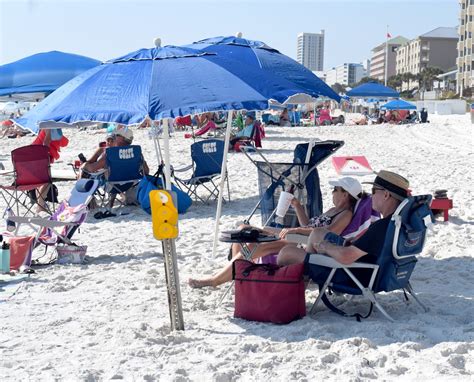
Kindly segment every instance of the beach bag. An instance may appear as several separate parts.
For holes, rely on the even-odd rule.
[[[286,324],[306,316],[305,295],[305,286],[303,278],[304,264],[295,264],[283,267],[272,264],[255,264],[246,260],[235,260],[232,269],[235,285],[235,304],[234,317],[261,322],[271,322],[277,324]]]
[[[10,250],[10,270],[19,270],[23,266],[29,267],[31,264],[33,247],[35,236],[22,236],[20,237],[13,237],[9,238]]]
[[[66,244],[59,244],[56,246],[57,258],[57,264],[84,264],[87,250],[87,246],[79,246],[74,244],[70,245]]]
[[[137,193],[136,197],[142,209],[149,214],[151,214],[151,209],[150,202],[149,193],[153,190],[163,189],[163,184],[158,171],[154,176],[146,175],[142,178],[138,186]],[[185,213],[192,204],[192,199],[184,192],[172,184],[172,191],[176,193],[177,197],[177,208],[179,214]]]

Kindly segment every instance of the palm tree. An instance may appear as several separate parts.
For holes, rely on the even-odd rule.
[[[416,75],[416,77],[417,81],[418,79],[420,92],[422,92],[423,98],[421,99],[424,99],[424,92],[428,90],[432,90],[434,81],[438,79],[438,77],[437,76],[443,72],[440,68],[434,67],[425,67],[421,72]]]

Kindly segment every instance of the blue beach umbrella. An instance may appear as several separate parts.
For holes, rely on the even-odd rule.
[[[254,40],[249,40],[239,37],[230,36],[224,37],[220,36],[202,40],[186,46],[203,51],[216,53],[245,64],[264,72],[269,72],[291,82],[312,93],[316,91],[319,96],[331,98],[340,103],[341,97],[323,81],[312,72],[305,67],[277,50],[270,47],[263,42]]]
[[[394,110],[415,110],[417,109],[416,105],[406,101],[402,99],[396,99],[398,100],[393,100],[381,106],[381,109]]]
[[[268,100],[273,99],[282,103],[295,94],[304,94],[310,97],[318,97],[317,90],[310,91],[282,78],[267,72],[258,71],[245,64],[230,60],[215,53],[209,53],[182,47],[166,46],[161,48],[143,49],[106,62],[76,77],[64,85],[48,97],[29,113],[16,121],[19,125],[29,128],[36,132],[38,127],[34,127],[27,121],[53,121],[71,124],[84,121],[113,122],[127,125],[140,123],[147,117],[154,120],[220,110],[260,110],[268,108]]]
[[[84,56],[56,51],[51,51],[32,55],[11,63],[0,66],[0,100],[17,101],[19,100],[32,101],[39,99],[52,92],[71,79],[87,70],[100,65],[100,61]]]

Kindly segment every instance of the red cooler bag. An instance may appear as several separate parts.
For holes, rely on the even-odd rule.
[[[304,263],[282,267],[272,264],[255,264],[246,260],[236,260],[233,264],[233,278],[235,282],[235,304],[234,317],[253,321],[268,322],[279,324],[286,324],[294,320],[302,318],[306,315],[305,296],[305,285],[303,279]]]

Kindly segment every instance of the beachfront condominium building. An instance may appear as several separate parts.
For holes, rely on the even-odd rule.
[[[329,70],[325,71],[325,82],[330,86],[338,83],[342,85],[348,85],[350,86],[360,81],[363,77],[367,76],[367,73],[363,65],[364,64],[352,63],[345,63]]]
[[[297,39],[297,61],[303,65],[307,68],[312,71],[323,71],[324,61],[324,29],[319,33],[302,33],[298,34]]]
[[[399,46],[404,44],[409,41],[404,37],[398,36],[389,40],[381,44],[372,49],[372,55],[370,65],[370,77],[374,78],[384,83],[385,77],[385,68],[387,65],[387,79],[396,74],[396,50]],[[387,48],[387,55],[386,52],[386,46]]]
[[[457,80],[457,92],[463,95],[466,89],[470,89],[472,94],[474,94],[474,14],[474,0],[459,0],[461,10],[460,17],[458,41],[457,48],[457,65],[458,69]]]
[[[445,72],[453,68],[456,64],[458,35],[456,27],[440,27],[417,37],[398,47],[396,54],[396,74],[408,73],[417,74],[423,71],[424,68],[431,67],[435,67],[441,69]]]

